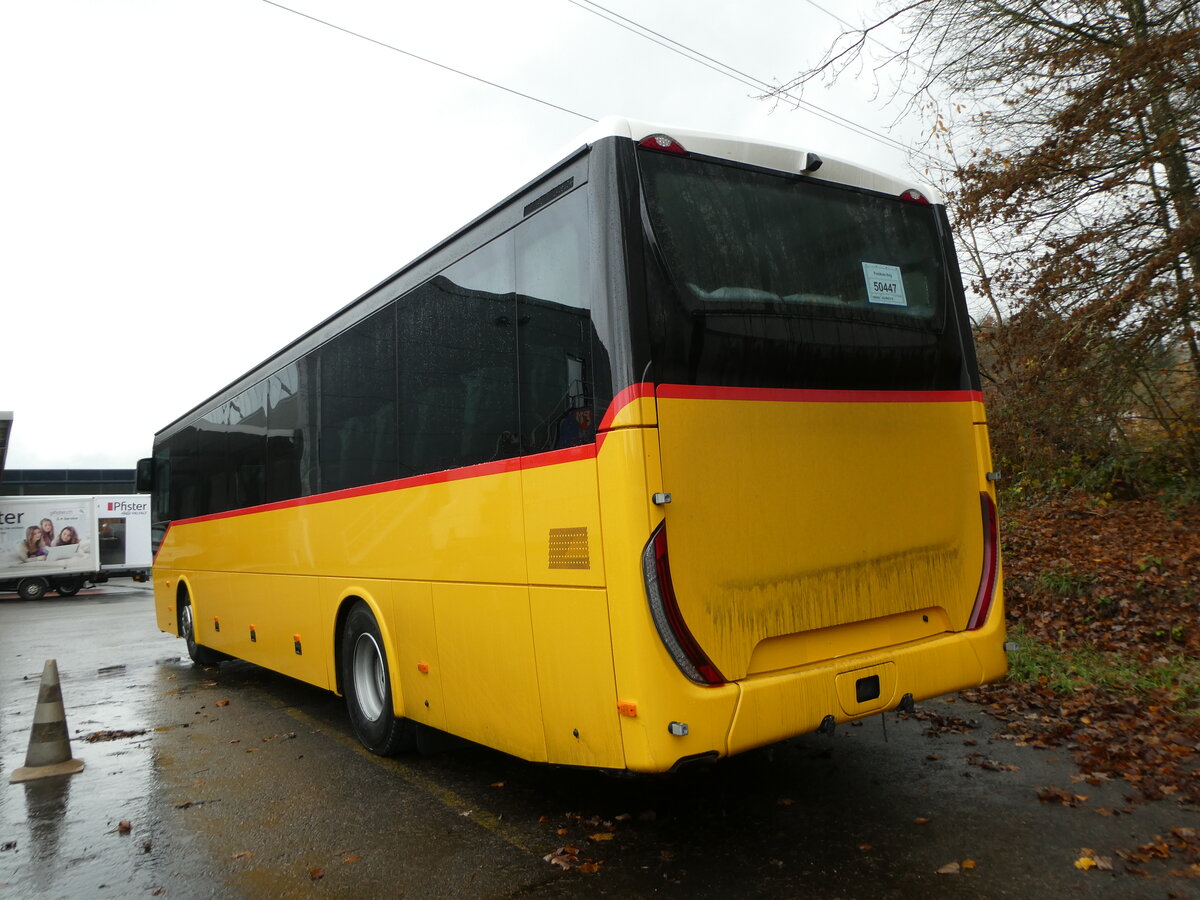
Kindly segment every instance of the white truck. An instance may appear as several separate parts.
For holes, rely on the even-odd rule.
[[[152,565],[150,495],[113,495],[109,496],[24,496],[0,497],[0,591],[15,591],[26,600],[38,600],[50,589],[65,597],[74,596],[87,582],[100,583],[119,575],[145,581]]]

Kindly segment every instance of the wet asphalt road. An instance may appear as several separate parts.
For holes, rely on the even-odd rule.
[[[924,704],[924,708],[983,722],[972,734],[923,735],[926,724],[889,715],[827,737],[811,736],[672,777],[623,777],[533,765],[447,738],[433,739],[426,753],[390,761],[374,757],[357,746],[339,698],[244,663],[199,670],[186,661],[181,641],[156,631],[149,588],[120,582],[71,598],[26,602],[0,594],[0,898],[538,897],[621,896],[880,898],[951,897],[1200,897],[1199,883],[1168,874],[1182,863],[1152,862],[1147,876],[1128,874],[1115,856],[1115,872],[1081,871],[1073,865],[1086,848],[1102,855],[1136,847],[1175,827],[1200,827],[1200,815],[1167,802],[1135,805],[1127,815],[1101,815],[1095,810],[1129,807],[1119,785],[1074,785],[1067,755],[987,740],[996,726],[964,702]],[[24,785],[8,785],[8,774],[23,764],[43,662],[57,658],[73,754],[87,763],[80,775]],[[1039,803],[1036,789],[1052,784],[1089,797],[1076,808]],[[562,871],[542,857],[567,845],[596,872]],[[84,738],[102,730],[145,733],[90,743]],[[968,762],[968,754],[1012,768],[994,772]],[[946,863],[973,861],[958,874],[936,874]]]

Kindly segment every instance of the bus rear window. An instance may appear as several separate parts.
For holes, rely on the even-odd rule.
[[[949,301],[943,242],[933,208],[861,190],[714,161],[641,151],[638,163],[658,268],[648,274],[652,351],[659,379],[726,384],[836,388],[945,389],[959,386],[962,352],[957,328],[947,326]]]

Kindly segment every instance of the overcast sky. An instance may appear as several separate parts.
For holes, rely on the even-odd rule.
[[[0,295],[3,309],[0,408],[15,412],[8,468],[127,467],[150,452],[153,433],[546,168],[591,119],[613,114],[790,144],[892,171],[906,171],[904,154],[787,104],[757,99],[755,89],[677,55],[566,0],[282,0],[288,7],[569,110],[565,112],[479,83],[259,0],[7,0],[0,5]],[[601,0],[604,7],[760,80],[783,81],[818,59],[843,26],[808,0]],[[804,93],[804,99],[898,139],[916,141],[921,122],[888,132],[895,111],[871,102],[876,87],[868,71]],[[816,0],[854,22],[872,3]]]

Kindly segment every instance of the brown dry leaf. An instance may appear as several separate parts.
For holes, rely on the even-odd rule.
[[[504,781],[499,781],[497,782],[491,783],[490,787],[497,788],[502,788],[506,785]]]
[[[615,835],[611,832],[601,832],[589,836],[589,839],[594,842],[611,841]]]
[[[361,857],[357,855],[349,855],[341,857],[344,863],[356,863],[361,861]]]
[[[560,836],[568,834],[568,829],[564,827],[560,827],[555,831]]]
[[[323,868],[317,867],[309,868],[309,876],[312,881],[317,881],[323,878],[325,873]]]
[[[564,870],[568,870],[574,867],[577,862],[577,849],[568,845],[557,849],[548,854],[543,857],[544,861],[558,866]]]
[[[252,851],[241,851],[231,855],[230,859],[236,859],[249,858],[254,856],[256,854]]]
[[[1068,807],[1075,807],[1087,801],[1087,796],[1072,793],[1056,786],[1048,786],[1037,789],[1037,795],[1039,800],[1044,803],[1056,802]]]
[[[577,867],[579,872],[583,874],[593,874],[599,871],[600,863],[589,861]]]
[[[932,818],[928,817],[918,817],[914,819],[914,823],[920,825],[926,825],[932,822]]]
[[[674,857],[674,852],[670,850],[660,850],[659,855],[661,861],[665,862],[669,862],[673,861]]]
[[[222,700],[216,701],[215,705],[218,707],[225,707],[229,705],[230,701],[226,699],[227,700]]]
[[[960,863],[956,862],[952,862],[943,866],[936,870],[936,874],[942,875],[959,874],[961,869]]]
[[[965,859],[962,863],[962,870],[972,870],[976,868],[976,862],[972,859]]]
[[[126,835],[130,834],[132,830],[132,823],[128,820],[122,820],[118,823],[117,830],[118,834]]]
[[[873,845],[869,843],[860,843],[857,848],[861,851],[869,851],[874,849]]]
[[[1089,856],[1084,856],[1077,859],[1074,863],[1074,867],[1081,870],[1089,870],[1097,867],[1097,863],[1095,859]]]

